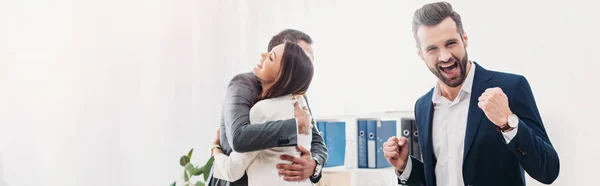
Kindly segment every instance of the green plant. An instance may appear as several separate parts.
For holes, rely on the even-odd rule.
[[[192,155],[194,149],[192,148],[188,153],[187,155],[183,155],[180,159],[180,165],[185,168],[184,169],[183,182],[183,186],[203,186],[207,183],[210,172],[214,159],[213,157],[209,158],[209,160],[202,166],[201,167],[194,164],[190,162]],[[194,184],[192,183],[191,178],[194,176],[203,176],[201,180],[198,181]],[[171,186],[177,186],[177,180],[170,185]]]

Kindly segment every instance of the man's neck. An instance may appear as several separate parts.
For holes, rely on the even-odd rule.
[[[451,87],[446,86],[448,85],[443,84],[443,82],[440,82],[440,91],[442,96],[451,101],[455,101],[454,100],[457,96],[461,86],[453,88]]]
[[[466,79],[466,75],[468,75],[470,70],[472,66],[472,62],[470,60],[467,64],[466,73],[465,71],[465,76],[462,83],[459,86],[455,87],[450,87],[444,83],[440,80],[438,80],[438,84],[440,85],[440,89],[441,95],[451,101],[454,101],[458,95]]]
[[[262,95],[259,97],[264,97],[266,94],[267,90],[269,90],[269,88],[270,88],[274,85],[271,83],[263,83],[261,84],[262,88],[262,91],[260,95]]]

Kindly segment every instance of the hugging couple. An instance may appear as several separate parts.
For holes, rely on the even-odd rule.
[[[321,177],[321,170],[328,156],[327,151],[323,138],[316,129],[310,113],[306,95],[314,73],[312,49],[312,39],[306,34],[300,31],[292,29],[286,29],[271,38],[267,52],[261,54],[261,59],[251,73],[245,73],[235,76],[228,85],[222,113],[221,125],[211,150],[214,161],[208,186],[251,186],[272,185],[289,186],[293,185],[302,186],[311,186],[319,181]]]

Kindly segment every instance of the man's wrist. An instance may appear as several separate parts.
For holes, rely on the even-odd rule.
[[[313,157],[314,165],[313,169],[313,173],[312,173],[311,177],[318,177],[318,174],[319,176],[322,170],[322,164],[321,166],[317,159]]]
[[[507,118],[506,124],[505,124],[501,126],[497,126],[497,130],[504,133],[512,131],[513,129],[517,127],[519,122],[519,118],[514,114],[511,111],[511,113]]]

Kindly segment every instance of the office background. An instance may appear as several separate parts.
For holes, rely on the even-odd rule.
[[[260,53],[265,51],[270,37],[285,28],[295,28],[310,34],[314,40],[315,64],[315,78],[309,92],[312,110],[318,116],[412,110],[416,99],[432,87],[436,80],[417,56],[411,28],[412,12],[429,1],[361,0],[250,1],[226,0],[7,0],[0,2],[0,179],[10,186],[59,185],[69,186],[138,185],[167,185],[182,175],[178,160],[190,148],[197,148],[192,162],[202,162],[209,157],[208,149],[221,118],[220,111],[227,83],[234,74],[248,71],[258,62]],[[597,158],[600,148],[597,142],[599,101],[597,97],[600,65],[597,56],[600,30],[597,25],[596,2],[583,0],[565,1],[528,0],[486,1],[450,1],[461,15],[469,39],[469,57],[489,69],[524,74],[531,84],[547,131],[561,159],[561,174],[553,185],[587,185],[597,182],[596,169],[600,164]],[[541,185],[528,177],[528,185]]]

